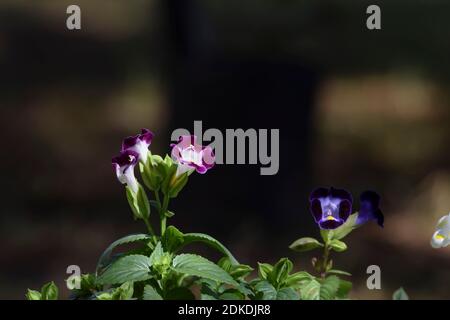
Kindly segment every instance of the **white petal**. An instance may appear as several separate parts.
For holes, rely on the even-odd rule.
[[[444,241],[448,240],[448,238],[446,238],[440,234],[440,229],[433,234],[431,241],[431,246],[434,248],[442,248],[444,245]]]
[[[194,171],[195,169],[185,164],[183,164],[179,163],[177,168],[176,177],[177,177],[185,173],[190,171]]]
[[[126,184],[135,193],[137,193],[138,189],[138,182],[134,174],[134,166],[130,166],[125,170],[126,167],[120,167],[116,166],[116,172],[118,180],[123,184]]]
[[[438,222],[436,227],[437,229],[441,228],[446,224],[448,223],[449,216],[447,215],[442,217],[441,217]]]

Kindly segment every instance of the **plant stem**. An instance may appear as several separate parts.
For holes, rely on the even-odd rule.
[[[330,251],[329,248],[327,241],[324,246],[323,260],[322,263],[322,270],[321,274],[322,278],[325,278],[327,273],[327,269],[329,256]]]
[[[145,223],[150,234],[150,235],[154,236],[155,234],[153,229],[150,223],[149,219],[143,219]]]
[[[166,222],[167,218],[166,213],[168,208],[169,202],[169,196],[164,195],[162,208],[160,212],[161,228],[161,236],[163,236],[165,232],[166,228]]]
[[[161,203],[159,193],[159,191],[154,191],[155,199],[159,205],[159,209],[158,207],[159,213],[161,210]]]

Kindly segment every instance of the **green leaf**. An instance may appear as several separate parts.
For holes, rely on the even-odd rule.
[[[273,269],[273,266],[267,263],[259,263],[258,261],[258,274],[260,278],[266,280],[271,273]]]
[[[229,271],[229,274],[235,279],[242,279],[249,275],[254,269],[250,266],[241,264],[239,265],[232,265]]]
[[[181,190],[184,188],[188,181],[189,174],[187,172],[177,177],[171,181],[169,188],[169,196],[172,198],[176,198]]]
[[[267,278],[271,284],[278,288],[282,285],[287,278],[293,267],[293,265],[291,261],[287,258],[282,258],[275,264],[273,268],[271,273],[269,274]]]
[[[169,226],[166,230],[161,240],[163,246],[166,251],[170,252],[174,252],[183,245],[184,241],[184,237],[183,233],[173,226]]]
[[[149,258],[149,265],[151,266],[160,262],[164,255],[164,252],[162,247],[161,242],[158,242]]]
[[[289,287],[287,287],[280,289],[277,293],[276,300],[299,300],[300,298],[298,294],[294,289]]]
[[[219,294],[216,290],[212,289],[217,287],[217,286],[215,282],[210,280],[205,279],[201,279],[201,289],[200,296],[201,300],[219,300]]]
[[[147,285],[144,287],[143,300],[163,300],[159,293],[153,287],[149,285]]]
[[[150,266],[151,264],[153,270],[158,274],[158,278],[164,278],[169,270],[170,268],[171,263],[172,259],[172,255],[169,253],[164,252],[162,247],[161,242],[158,242],[154,250],[150,256]]]
[[[220,300],[245,300],[245,295],[241,293],[238,289],[227,289],[219,296]]]
[[[321,284],[320,291],[320,299],[323,300],[331,300],[335,299],[337,293],[340,285],[340,279],[336,276],[332,275],[323,280]]]
[[[230,260],[228,257],[224,257],[219,260],[218,265],[227,272],[235,279],[242,279],[249,275],[254,269],[250,266],[241,264],[237,265],[232,265]]]
[[[102,254],[97,264],[96,271],[97,272],[99,272],[99,270],[107,265],[111,255],[112,251],[118,246],[125,244],[141,241],[146,241],[150,239],[151,238],[149,235],[145,234],[135,234],[131,235],[128,235],[113,242]]]
[[[210,236],[206,234],[200,233],[186,233],[188,234],[184,234],[184,239],[183,246],[195,242],[201,242],[215,249],[223,254],[228,257],[233,265],[238,265],[239,263],[228,249],[221,243],[217,240]]]
[[[327,273],[328,274],[342,275],[347,276],[351,276],[351,273],[346,272],[346,271],[334,269],[330,269],[332,270],[328,270]]]
[[[347,249],[347,245],[343,242],[339,240],[335,239],[333,239],[329,244],[330,248],[337,252],[342,252],[346,250]]]
[[[54,282],[50,282],[46,284],[41,288],[41,300],[57,300],[58,298],[58,289]]]
[[[301,287],[300,291],[302,300],[320,300],[320,293],[321,285],[317,280],[313,279],[312,280],[308,282],[303,286]]]
[[[141,162],[139,166],[141,175],[145,185],[151,190],[157,192],[161,188],[161,184],[164,178],[165,172],[164,168],[163,159],[158,155],[151,155],[149,151],[148,160],[144,166]]]
[[[238,285],[234,279],[227,273],[221,268],[212,262],[200,256],[192,254],[182,254],[177,256],[173,259],[172,268],[175,272],[183,273],[188,275],[201,277],[212,280],[237,286]]]
[[[232,265],[230,259],[227,257],[222,257],[218,262],[217,264],[223,269],[227,272],[229,273],[231,269]]]
[[[99,291],[101,290],[101,286],[96,285],[96,279],[94,274],[82,274],[79,278],[79,289],[73,289],[72,293],[75,299],[76,298],[90,298],[95,291]]]
[[[116,288],[112,294],[112,300],[131,300],[133,296],[134,290],[134,286],[133,282],[129,281],[123,283],[120,287]]]
[[[134,215],[135,219],[148,219],[150,212],[150,204],[145,191],[143,187],[138,183],[138,190],[136,194],[127,186],[125,186],[127,199],[131,209]]]
[[[112,293],[108,292],[104,292],[97,294],[96,297],[97,300],[113,300],[113,298]]]
[[[409,300],[409,297],[405,290],[401,287],[395,291],[393,295],[393,300]]]
[[[139,188],[137,193],[136,196],[136,202],[140,215],[141,219],[148,219],[148,218],[150,214],[150,204],[145,191],[143,187],[139,184]]]
[[[249,296],[253,294],[253,290],[252,292],[251,287],[248,283],[244,282],[240,282],[238,287],[237,288],[240,292],[246,296]]]
[[[352,288],[352,283],[349,281],[344,280],[340,279],[339,287],[338,290],[336,294],[336,298],[343,299],[347,299],[350,292]]]
[[[289,247],[291,249],[298,252],[305,252],[313,250],[317,248],[318,248],[325,246],[317,240],[313,238],[309,237],[306,237],[298,239],[292,243]]]
[[[331,239],[341,240],[342,239],[346,236],[352,231],[357,228],[356,222],[358,215],[358,213],[353,213],[344,224],[337,228],[333,230],[331,230]]]
[[[97,283],[102,284],[116,284],[123,283],[127,281],[141,281],[146,280],[151,278],[150,269],[150,258],[143,255],[130,255],[119,259],[110,265],[97,279]]]
[[[135,219],[141,218],[141,216],[138,208],[136,202],[136,197],[132,189],[127,186],[125,188],[126,193],[126,197],[129,205],[133,213],[134,220]]]
[[[165,213],[165,215],[167,218],[171,218],[171,217],[175,216],[175,213],[171,211],[167,210]]]
[[[289,275],[285,282],[285,286],[291,287],[289,286],[296,286],[300,284],[301,282],[310,280],[314,278],[312,275],[307,272],[303,271],[302,271]]]
[[[35,290],[28,289],[26,296],[27,300],[42,300],[42,297],[40,292]]]
[[[255,291],[261,295],[262,296],[262,300],[276,300],[277,296],[277,291],[274,286],[267,281],[259,281],[255,286]]]

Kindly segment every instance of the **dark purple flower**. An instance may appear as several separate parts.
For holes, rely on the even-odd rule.
[[[191,172],[195,170],[199,173],[202,174],[206,173],[209,169],[213,167],[215,163],[215,156],[211,147],[207,146],[203,146],[196,144],[196,136],[180,136],[179,140],[177,144],[171,144],[172,150],[172,158],[178,166],[176,176],[178,176],[186,172]]]
[[[154,135],[150,130],[146,129],[142,129],[140,134],[133,136],[127,137],[123,140],[122,147],[122,151],[129,150],[136,152],[139,156],[139,161],[144,163],[147,161],[148,153],[148,148],[150,145],[154,136]]]
[[[137,152],[130,150],[125,150],[120,152],[120,154],[112,159],[112,164],[118,179],[122,184],[126,184],[135,194],[138,191],[139,185],[137,180],[134,174],[134,169],[138,161],[139,156]]]
[[[310,205],[311,211],[316,222],[320,227],[322,229],[334,229],[345,223],[351,213],[353,200],[351,194],[345,190],[341,189],[336,189],[332,188],[319,188],[313,191],[310,196]]]
[[[384,218],[383,214],[379,208],[380,196],[376,192],[372,191],[364,191],[360,196],[360,208],[356,222],[357,225],[360,225],[372,220],[376,220],[379,226],[383,227],[384,222]]]

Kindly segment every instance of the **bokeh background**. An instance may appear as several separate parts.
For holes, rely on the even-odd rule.
[[[295,1],[219,0],[77,0],[82,12],[82,31],[66,30],[66,8],[74,1],[58,0],[1,0],[0,5],[0,125],[1,136],[0,299],[23,299],[27,287],[36,288],[53,279],[67,298],[64,282],[67,265],[79,265],[84,273],[94,271],[97,258],[110,242],[124,235],[145,230],[142,225],[132,221],[123,190],[111,170],[110,158],[118,152],[122,138],[146,127],[157,133],[151,150],[156,153],[168,153],[171,133],[175,128],[193,129],[193,120],[203,120],[203,128],[280,128],[280,172],[274,176],[259,176],[259,165],[221,165],[202,176],[194,174],[185,190],[171,203],[176,216],[170,221],[185,232],[207,232],[224,242],[241,262],[255,265],[257,261],[273,262],[286,255],[294,260],[297,268],[309,268],[312,254],[300,255],[289,251],[288,245],[300,236],[318,236],[318,231],[308,210],[308,193],[317,186],[334,186],[351,190],[355,198],[365,189],[376,189],[381,195],[386,221],[384,230],[371,223],[347,237],[349,250],[335,257],[335,265],[353,274],[354,287],[352,299],[390,299],[393,291],[402,285],[414,299],[450,299],[450,249],[433,250],[429,244],[437,219],[450,211],[450,62],[450,2],[442,0],[338,1],[310,0]],[[380,4],[382,11],[382,30],[370,31],[365,27],[368,4]],[[366,289],[366,267],[374,263],[382,267],[382,291]],[[219,257],[201,246],[196,248],[212,259]]]

